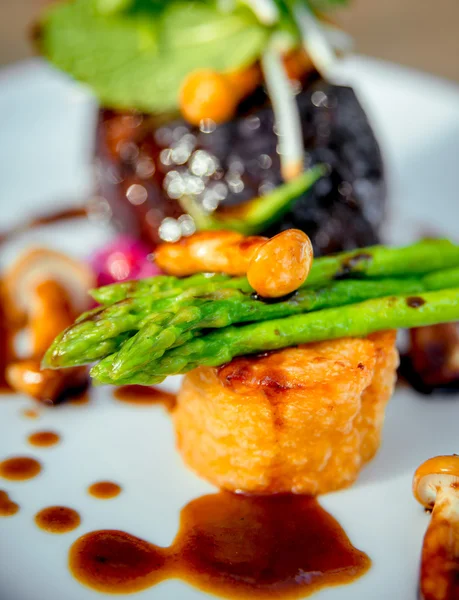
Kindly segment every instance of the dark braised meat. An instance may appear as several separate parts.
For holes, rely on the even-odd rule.
[[[459,389],[459,323],[448,323],[438,325],[412,329],[409,333],[410,339],[410,345],[408,353],[401,358],[400,375],[417,390],[428,395],[436,389],[453,390]]]
[[[256,196],[265,194],[282,184],[273,113],[265,96],[260,92],[249,101],[244,103],[237,118],[216,127],[211,123],[202,123],[201,128],[194,128],[182,120],[176,120],[160,125],[148,116],[101,110],[97,133],[96,154],[101,196],[108,201],[116,225],[151,243],[159,242],[158,228],[166,216],[177,218],[183,212],[178,199],[183,194],[191,195],[207,209],[244,202]],[[329,173],[296,201],[291,211],[265,233],[271,234],[290,227],[300,228],[310,235],[317,255],[376,243],[384,212],[385,190],[381,152],[366,116],[352,89],[318,81],[298,93],[297,98],[302,119],[306,166],[322,163],[329,165]]]

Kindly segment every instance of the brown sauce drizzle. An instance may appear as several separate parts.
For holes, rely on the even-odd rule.
[[[0,476],[7,480],[16,481],[28,480],[37,476],[41,472],[42,468],[41,463],[34,458],[22,456],[8,458],[0,462]]]
[[[173,409],[176,403],[176,396],[172,394],[156,388],[152,387],[136,385],[126,385],[116,389],[113,396],[118,400],[126,403],[140,405],[150,405],[161,404],[169,411]]]
[[[0,279],[0,394],[7,394],[13,392],[6,379],[6,367],[13,358],[13,332],[7,321],[6,312],[4,305],[4,294],[2,281]]]
[[[26,418],[31,419],[38,419],[40,415],[39,416],[39,412],[35,409],[23,409],[21,414]]]
[[[167,548],[160,547],[122,531],[104,530],[90,532],[77,539],[69,550],[69,567],[75,578],[88,587],[106,593],[130,593],[146,589],[168,578],[179,578],[206,592],[229,598],[299,598],[323,587],[348,583],[365,573],[371,564],[369,558],[353,546],[336,520],[320,507],[315,499],[302,496],[286,495],[259,497],[236,496],[225,491],[193,500],[181,512],[180,529],[172,545]]]
[[[122,488],[116,483],[108,481],[100,481],[96,482],[88,487],[88,493],[92,496],[99,499],[109,499],[113,498],[117,496],[121,493]]]
[[[88,213],[87,209],[83,207],[74,207],[54,212],[31,219],[0,233],[0,244],[17,235],[22,233],[42,226],[72,219],[86,217]]]
[[[0,517],[7,517],[12,516],[19,511],[19,505],[11,500],[7,492],[3,490],[0,490]]]
[[[59,434],[52,431],[40,431],[32,434],[28,436],[27,441],[32,445],[38,447],[48,447],[53,446],[59,443],[61,439]]]
[[[51,506],[43,509],[36,514],[34,518],[36,525],[41,529],[49,533],[58,534],[62,534],[74,530],[80,525],[81,521],[80,515],[73,509],[61,506]]]

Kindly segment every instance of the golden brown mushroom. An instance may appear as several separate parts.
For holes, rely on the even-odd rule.
[[[255,252],[249,264],[247,272],[247,277],[250,284],[260,296],[268,298],[276,298],[284,296],[297,290],[307,279],[313,260],[313,249],[309,237],[302,231],[295,229],[289,229],[278,234],[260,246]]]
[[[30,304],[34,297],[34,292],[37,286],[45,281],[54,281],[60,284],[67,292],[71,298],[73,309],[79,313],[86,309],[88,304],[87,290],[95,284],[94,277],[90,268],[83,263],[75,260],[59,252],[44,248],[34,248],[22,254],[5,273],[3,277],[7,313],[9,318],[19,325],[23,325],[29,314]]]
[[[168,274],[181,277],[203,272],[217,272],[236,276],[246,274],[251,258],[257,250],[268,238],[258,236],[245,237],[241,234],[234,231],[218,230],[220,231],[202,231],[173,243],[166,243],[159,245],[155,252],[155,260],[157,265]]]
[[[421,561],[420,580],[420,592],[422,600],[459,600],[459,456],[455,455],[432,457],[417,468],[413,480],[413,493],[416,499],[425,507],[432,510],[431,521],[424,538]]]
[[[5,285],[7,313],[10,321],[16,329],[26,327],[29,333],[29,342],[28,357],[18,360],[12,361],[6,366],[5,376],[8,383],[14,390],[28,395],[42,402],[53,403],[68,389],[81,389],[86,380],[86,368],[74,368],[61,371],[41,370],[40,363],[42,356],[53,340],[61,331],[71,324],[79,312],[87,307],[88,303],[87,291],[93,282],[91,271],[84,265],[62,254],[44,249],[37,249],[24,254],[9,270],[5,277]]]
[[[245,237],[239,233],[225,230],[200,232],[174,243],[163,243],[156,249],[155,258],[157,265],[166,273],[177,276],[185,276],[201,272],[217,272],[232,275],[247,275],[249,283],[261,297],[281,297],[298,289],[306,279],[312,264],[313,252],[311,241],[305,233],[296,229],[289,229],[278,234],[270,239],[260,236]]]

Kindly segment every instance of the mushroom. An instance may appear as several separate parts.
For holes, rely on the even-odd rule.
[[[278,234],[261,244],[254,252],[247,269],[247,277],[250,284],[259,295],[266,298],[278,298],[296,291],[307,279],[313,260],[313,249],[309,237],[302,231],[295,229],[289,229]]]
[[[91,269],[83,263],[58,252],[44,248],[34,248],[21,255],[5,273],[3,279],[4,286],[7,303],[6,308],[9,319],[18,324],[23,324],[27,318],[37,285],[48,280],[56,281],[65,289],[71,299],[74,310],[79,313],[86,309],[88,305],[88,289],[94,286],[95,280]]]
[[[43,402],[52,403],[58,400],[67,389],[81,389],[87,378],[86,368],[74,368],[63,371],[40,370],[40,364],[42,356],[53,340],[61,331],[71,324],[78,313],[88,307],[87,289],[94,283],[92,273],[85,265],[57,252],[45,249],[36,249],[24,254],[8,271],[4,279],[7,315],[14,331],[24,327],[30,331],[28,358],[12,361],[6,366],[5,375],[7,381],[12,388]]]
[[[413,493],[416,499],[425,507],[432,510],[431,520],[424,538],[421,561],[420,578],[420,592],[422,600],[459,600],[459,455],[432,457],[417,468],[413,480]]]
[[[20,393],[25,394],[45,404],[51,405],[58,402],[67,393],[77,394],[87,386],[87,370],[83,367],[74,367],[58,371],[46,369],[41,369],[39,359],[29,358],[10,363],[6,369],[6,378],[11,388]]]

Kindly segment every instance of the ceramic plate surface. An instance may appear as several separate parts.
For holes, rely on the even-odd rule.
[[[92,389],[90,404],[40,409],[40,420],[26,420],[20,412],[34,403],[22,396],[0,396],[0,458],[21,454],[36,456],[45,466],[39,477],[25,482],[0,482],[22,509],[14,517],[0,519],[0,600],[95,600],[104,596],[79,585],[67,568],[68,549],[74,540],[87,531],[105,528],[121,529],[163,546],[169,545],[177,532],[180,509],[193,499],[215,489],[185,469],[176,450],[170,419],[162,408],[130,406],[114,400],[111,388]],[[366,575],[351,585],[327,589],[316,594],[317,600],[408,600],[416,598],[420,548],[428,517],[411,496],[411,480],[414,469],[429,456],[459,452],[459,396],[422,397],[407,389],[399,389],[388,406],[382,449],[351,489],[321,497],[319,502],[338,519],[355,546],[369,554],[374,564]],[[340,65],[337,75],[341,80],[354,85],[373,122],[386,158],[390,190],[390,212],[386,238],[395,243],[406,243],[429,231],[459,238],[458,164],[459,148],[459,90],[455,85],[395,66],[356,56]],[[19,222],[27,215],[69,205],[86,197],[91,188],[90,160],[96,105],[85,91],[37,59],[0,71],[0,230]],[[110,232],[93,224],[73,223],[34,230],[1,249],[0,264],[4,267],[26,245],[44,244],[82,258],[110,237]],[[33,516],[42,506],[65,505],[78,509],[83,521],[77,530],[61,536],[46,534],[34,525]],[[179,581],[170,580],[136,595],[140,599],[189,600],[204,598],[206,594]],[[116,480],[124,487],[121,496],[103,503],[85,493],[89,483],[102,479]],[[54,429],[63,436],[59,447],[35,450],[26,444],[26,435],[39,429]]]

